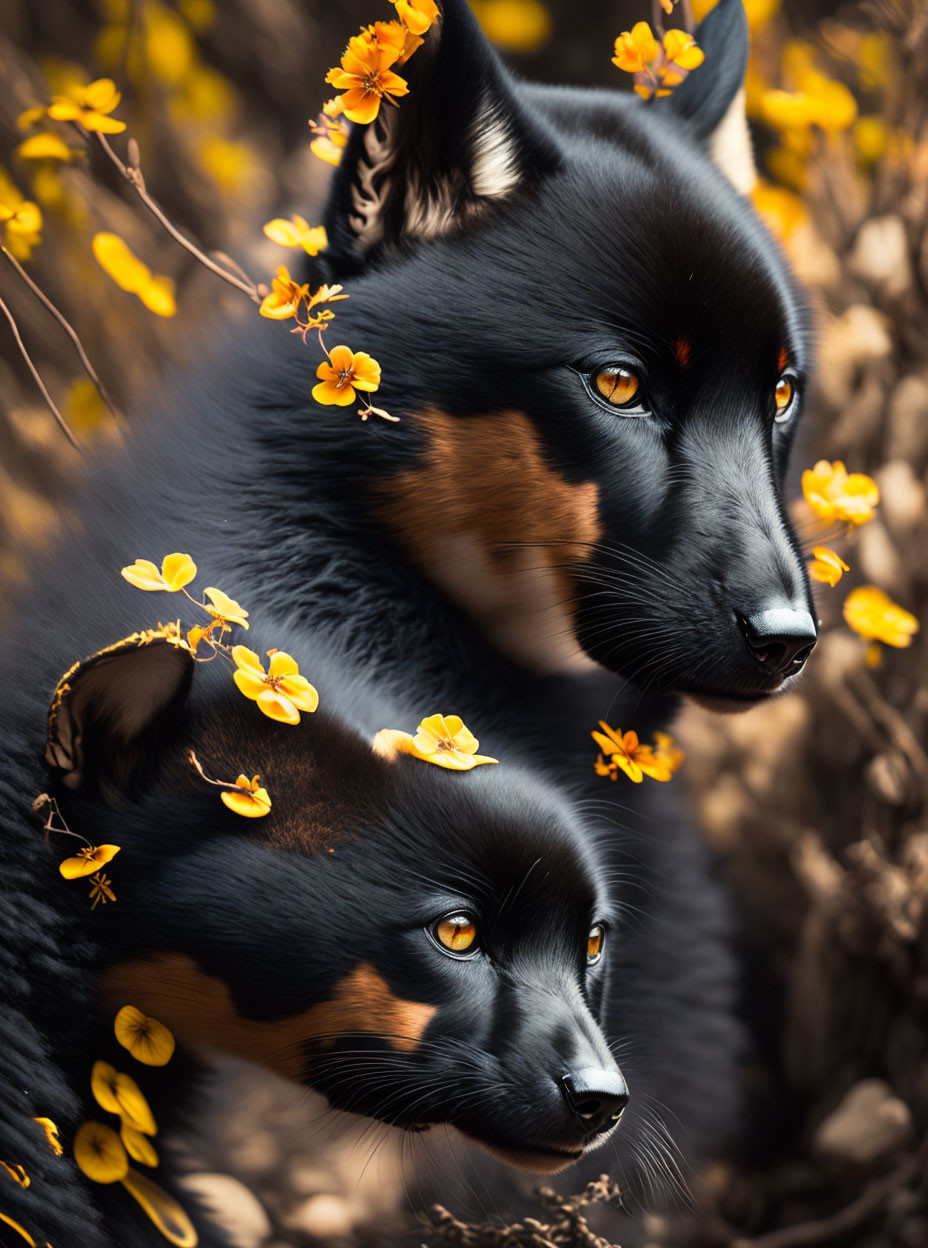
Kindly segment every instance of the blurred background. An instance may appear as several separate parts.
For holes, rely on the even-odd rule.
[[[813,295],[820,370],[794,459],[795,520],[809,548],[828,527],[800,497],[799,473],[823,457],[872,476],[881,488],[881,505],[866,525],[829,527],[828,543],[851,567],[838,586],[817,585],[824,634],[798,692],[737,719],[686,710],[679,732],[688,755],[681,777],[738,907],[756,1049],[745,1078],[766,1127],[750,1134],[741,1159],[698,1176],[699,1211],[651,1215],[645,1228],[651,1245],[791,1247],[814,1244],[901,1248],[928,1247],[928,917],[928,698],[925,643],[908,630],[880,644],[848,626],[841,609],[850,588],[872,584],[920,619],[928,597],[928,233],[928,4],[923,0],[872,0],[866,3],[746,0],[753,42],[746,96],[762,173],[754,199]],[[322,79],[360,23],[393,14],[367,0],[4,0],[0,13],[0,296],[53,400],[83,445],[116,443],[165,368],[199,351],[218,321],[257,315],[248,299],[210,274],[167,235],[99,150],[86,151],[68,127],[21,114],[105,75],[124,93],[115,114],[129,127],[109,140],[124,160],[129,135],[137,141],[147,187],[176,227],[206,250],[230,253],[258,281],[268,282],[282,253],[261,234],[265,220],[298,211],[316,225],[332,167],[310,153],[308,124],[330,92]],[[230,1067],[223,1095],[210,1100],[190,1155],[191,1183],[225,1210],[243,1248],[376,1236],[403,1224],[399,1156],[389,1145],[359,1182],[355,1143],[307,1131],[307,1105],[290,1090]],[[7,322],[0,317],[0,621],[8,588],[27,575],[22,544],[52,541],[70,493],[81,486],[81,463],[44,403]],[[535,78],[629,89],[631,80],[610,63],[616,35],[653,13],[645,0],[471,0],[481,23],[518,72]],[[432,1237],[469,1244],[592,1244],[581,1215],[554,1211],[549,1232],[484,1232],[445,1221]],[[97,262],[90,242],[100,230],[117,234],[149,270],[147,300],[120,287]],[[17,263],[72,325],[114,403],[105,407],[62,327],[28,286]]]

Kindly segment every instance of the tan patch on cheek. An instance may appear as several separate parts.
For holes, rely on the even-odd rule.
[[[534,632],[560,637],[562,654],[551,654],[554,667],[568,654],[566,615],[573,610],[573,588],[566,564],[589,559],[602,531],[598,513],[598,486],[593,482],[570,484],[546,459],[538,433],[526,415],[512,411],[457,419],[435,410],[411,418],[426,435],[426,447],[416,466],[395,475],[379,487],[384,502],[378,510],[419,568],[485,625],[485,631],[506,650],[514,650]]]
[[[227,985],[219,978],[204,974],[190,957],[173,952],[116,964],[103,977],[100,990],[113,1009],[130,1002],[168,1026],[181,1041],[220,1050],[267,1067],[289,1080],[300,1081],[306,1074],[305,1042],[313,1040],[325,1048],[342,1033],[367,1034],[383,1038],[395,1051],[413,1052],[438,1007],[397,998],[371,965],[362,963],[341,981],[332,997],[290,1017],[266,1021],[244,1018],[237,1014]]]
[[[686,369],[690,365],[692,358],[692,343],[690,339],[684,335],[680,335],[673,343],[673,352],[675,360],[682,369]]]
[[[779,374],[780,373],[784,372],[788,366],[789,362],[789,358],[787,350],[785,346],[780,348],[778,356],[778,361],[777,365]]]

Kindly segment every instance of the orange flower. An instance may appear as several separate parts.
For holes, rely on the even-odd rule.
[[[421,720],[415,736],[399,730],[385,729],[377,733],[373,747],[375,753],[390,758],[399,753],[405,753],[424,761],[452,770],[467,771],[479,765],[499,763],[495,758],[477,754],[479,741],[466,727],[459,716],[436,714]]]
[[[293,281],[286,266],[279,266],[272,282],[272,291],[264,298],[258,310],[262,316],[272,319],[287,319],[297,315],[302,302],[309,297],[309,284],[299,284]]]
[[[84,86],[75,85],[69,89],[66,95],[54,97],[46,113],[50,118],[60,121],[74,121],[87,130],[108,134],[120,133],[126,129],[125,124],[109,116],[119,104],[121,96],[112,79],[103,78]]]
[[[110,862],[120,850],[120,846],[107,844],[96,847],[89,847],[79,850],[76,856],[65,859],[60,865],[59,869],[62,876],[66,879],[76,879],[95,874],[100,868]]]
[[[321,382],[312,389],[312,397],[320,404],[346,406],[355,401],[357,390],[372,392],[378,389],[381,376],[380,365],[366,352],[353,353],[347,346],[341,345],[333,348],[329,354],[328,360],[321,363],[316,370]]]
[[[228,808],[239,815],[252,818],[261,817],[269,813],[272,804],[266,789],[259,786],[260,776],[256,775],[250,779],[241,773],[237,778],[235,791],[227,789],[221,793],[221,799]]]
[[[413,34],[419,36],[424,35],[439,16],[439,10],[433,0],[390,0],[396,7],[398,16],[404,27]]]
[[[873,478],[861,473],[848,474],[843,462],[820,460],[812,468],[802,473],[802,490],[807,503],[825,522],[844,521],[860,526],[872,518],[874,508],[879,502],[879,489]]]
[[[843,608],[844,617],[849,626],[867,641],[878,641],[896,648],[908,648],[911,644],[912,636],[919,631],[920,625],[916,617],[895,603],[883,590],[869,584],[854,589],[845,601]]]
[[[606,775],[616,781],[619,768],[635,783],[641,783],[645,774],[658,781],[666,781],[671,778],[672,770],[667,760],[657,755],[651,746],[641,744],[634,730],[623,733],[619,730],[613,730],[603,721],[598,721],[602,732],[593,731],[591,735],[603,752],[595,764],[597,774]]]
[[[685,760],[685,753],[682,748],[676,745],[674,738],[668,734],[657,731],[654,735],[655,739],[654,756],[664,761],[670,769],[672,774],[678,770]]]
[[[279,722],[295,725],[300,722],[300,711],[313,712],[318,707],[318,692],[299,672],[298,663],[289,655],[280,651],[269,652],[270,662],[266,673],[257,654],[243,646],[239,645],[232,648],[232,657],[238,667],[233,676],[237,686],[246,697],[255,701],[265,715]]]
[[[666,31],[660,44],[649,24],[641,20],[629,31],[625,31],[616,40],[612,61],[618,68],[635,76],[634,90],[645,99],[668,96],[672,88],[682,83],[690,71],[700,66],[705,58],[692,36],[679,28]]]
[[[341,107],[348,120],[361,124],[372,122],[378,114],[382,99],[395,104],[395,97],[401,97],[408,93],[407,82],[391,70],[400,53],[394,46],[385,46],[365,35],[352,38],[338,68],[330,69],[325,80],[343,92],[340,97]]]
[[[121,576],[137,588],[147,591],[159,591],[176,592],[182,589],[196,577],[197,567],[188,554],[175,553],[164,557],[160,572],[155,564],[148,560],[137,559],[134,564],[121,569]]]
[[[325,226],[310,227],[306,219],[295,214],[291,219],[275,218],[263,226],[263,233],[272,241],[289,248],[301,247],[309,256],[315,256],[328,245]]]
[[[812,552],[814,559],[808,563],[808,573],[811,578],[834,587],[842,577],[843,573],[849,571],[849,567],[832,549],[822,546],[815,546]]]

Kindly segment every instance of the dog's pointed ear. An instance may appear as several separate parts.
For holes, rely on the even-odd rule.
[[[46,761],[59,772],[63,783],[74,790],[125,791],[139,779],[141,771],[151,763],[168,737],[190,687],[194,665],[192,653],[172,626],[135,634],[74,665],[58,683],[49,711]]]
[[[340,274],[360,266],[375,248],[407,238],[427,238],[445,235],[558,167],[558,149],[544,128],[526,115],[504,66],[482,32],[466,0],[441,0],[441,14],[425,35],[423,43],[397,71],[408,82],[408,92],[395,106],[382,100],[377,118],[366,125],[355,124],[334,178],[325,221],[330,244],[326,254]]]
[[[753,187],[756,177],[752,146],[745,110],[744,82],[749,50],[749,34],[743,0],[720,0],[719,4],[695,27],[694,38],[706,55],[703,64],[695,70],[659,104],[687,120],[705,145],[712,161],[738,190],[747,195]]]

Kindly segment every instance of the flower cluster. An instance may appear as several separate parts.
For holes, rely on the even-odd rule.
[[[160,568],[151,561],[140,559],[122,569],[121,574],[131,585],[148,592],[179,592],[211,618],[210,624],[193,626],[181,642],[197,661],[208,661],[221,656],[231,659],[235,666],[234,679],[237,686],[266,716],[279,722],[295,725],[300,722],[300,711],[313,712],[318,706],[318,692],[299,672],[299,666],[291,656],[276,650],[269,651],[270,668],[266,672],[257,654],[241,645],[231,646],[224,637],[234,627],[249,628],[249,611],[219,588],[207,586],[199,602],[186,588],[197,576],[197,567],[189,555],[177,552],[165,557]],[[202,645],[210,652],[202,657],[198,653]]]
[[[121,100],[121,95],[112,79],[102,78],[85,85],[75,83],[68,88],[66,94],[55,96],[46,110],[39,107],[31,109],[20,117],[20,124],[24,129],[40,120],[44,116],[56,121],[73,122],[81,126],[84,130],[104,134],[116,134],[126,130],[126,124],[111,116]]]
[[[118,1119],[116,1128],[95,1120],[84,1121],[76,1133],[73,1144],[74,1158],[82,1173],[93,1182],[106,1185],[118,1182],[134,1197],[158,1229],[179,1248],[196,1248],[197,1234],[182,1206],[150,1178],[130,1166],[130,1159],[148,1168],[156,1168],[160,1161],[151,1140],[157,1133],[157,1125],[147,1100],[135,1080],[104,1061],[96,1061],[91,1071],[91,1091],[100,1109]],[[115,1039],[138,1061],[148,1066],[162,1067],[170,1061],[175,1049],[174,1037],[167,1027],[128,1004],[117,1013],[114,1026]]]
[[[601,751],[594,765],[596,774],[616,781],[620,770],[635,783],[641,783],[645,775],[660,782],[669,781],[684,761],[684,753],[675,743],[672,737],[662,732],[655,733],[655,743],[651,745],[640,742],[637,732],[613,729],[603,721],[599,721],[600,731],[593,730],[591,734]]]
[[[704,52],[697,46],[694,37],[682,29],[670,29],[659,41],[648,22],[640,21],[629,31],[622,32],[616,39],[612,61],[619,69],[634,75],[634,91],[644,99],[669,96],[673,88],[681,84],[692,70],[698,68],[705,59]]]
[[[821,460],[802,473],[802,489],[806,503],[820,519],[827,523],[842,522],[850,532],[870,521],[880,500],[879,486],[871,477],[862,473],[848,473],[843,462]],[[872,643],[866,657],[869,664],[877,665],[881,658],[880,644],[906,649],[920,626],[916,617],[893,601],[881,588],[864,584],[852,590],[843,604],[843,615],[846,623],[862,638]],[[834,587],[850,567],[842,558],[827,546],[817,545],[812,548],[813,559],[807,564],[811,579]]]
[[[400,730],[386,729],[379,731],[374,740],[374,751],[384,757],[391,757],[398,753],[403,753],[444,768],[459,771],[468,771],[479,765],[497,763],[498,759],[478,754],[479,741],[464,724],[460,716],[435,714],[421,720],[414,735]]]

